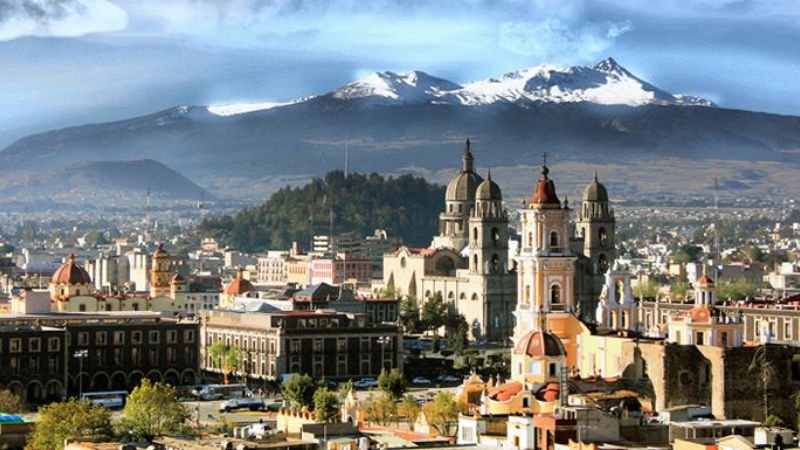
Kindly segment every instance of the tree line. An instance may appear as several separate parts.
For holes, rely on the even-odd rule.
[[[444,187],[426,182],[423,178],[406,175],[385,178],[375,173],[367,175],[355,173],[347,176],[341,171],[334,171],[321,178],[315,178],[308,184],[298,187],[285,187],[277,191],[262,205],[242,210],[234,216],[225,216],[204,220],[197,229],[203,235],[213,237],[227,245],[250,252],[289,247],[293,240],[308,245],[313,235],[328,234],[332,215],[334,234],[355,231],[362,235],[371,235],[375,228],[389,228],[410,245],[425,245],[437,230],[438,215],[442,208]]]

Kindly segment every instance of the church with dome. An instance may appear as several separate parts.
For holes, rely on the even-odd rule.
[[[509,264],[509,218],[503,204],[502,190],[487,171],[485,180],[475,170],[471,142],[467,140],[463,151],[461,171],[448,183],[445,195],[444,208],[439,220],[439,233],[428,248],[401,247],[393,253],[384,256],[384,286],[392,288],[401,295],[414,297],[423,302],[437,295],[466,318],[472,339],[506,342],[514,326],[513,311],[516,300],[516,274]]]
[[[94,284],[88,271],[76,261],[74,253],[69,255],[66,262],[57,269],[49,282],[47,292],[25,292],[11,299],[11,311],[17,313],[66,312],[144,311],[171,312],[177,314],[193,314],[199,312],[204,306],[197,296],[188,291],[188,284],[185,278],[179,274],[172,272],[171,259],[169,254],[160,243],[151,256],[150,281],[149,290],[144,292],[132,292],[109,294],[96,292]]]

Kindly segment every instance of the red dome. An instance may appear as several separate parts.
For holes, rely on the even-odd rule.
[[[63,264],[54,274],[51,281],[56,284],[69,284],[73,285],[84,284],[91,284],[91,278],[86,270],[75,262],[75,254],[69,254],[67,263]]]
[[[225,290],[225,293],[231,295],[241,295],[246,293],[251,292],[256,290],[250,281],[243,278],[243,271],[240,267],[237,271],[237,275],[228,285]]]
[[[565,356],[566,352],[560,339],[551,333],[534,330],[524,335],[517,344],[514,350],[514,354],[525,354],[531,357],[539,357],[543,356],[554,357]]]
[[[710,277],[705,274],[704,274],[697,280],[696,284],[705,285],[712,285],[715,283],[714,282]]]
[[[549,170],[546,166],[542,166],[542,176],[537,183],[535,192],[531,198],[530,203],[531,207],[539,205],[545,206],[548,205],[551,207],[556,206],[560,206],[560,201],[557,196],[554,183],[548,177]]]

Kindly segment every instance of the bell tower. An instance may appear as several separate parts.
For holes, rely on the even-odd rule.
[[[576,226],[577,237],[582,240],[581,254],[587,259],[581,262],[578,277],[582,277],[578,280],[580,294],[578,300],[578,305],[582,316],[586,319],[590,319],[597,307],[599,297],[602,292],[605,281],[605,274],[613,264],[616,257],[615,236],[615,219],[613,210],[609,205],[609,198],[605,186],[599,182],[596,170],[593,179],[584,190],[582,202]]]
[[[150,297],[165,297],[171,295],[171,286],[170,257],[167,251],[163,249],[163,244],[159,244],[152,256],[152,261],[150,277]]]
[[[489,172],[486,179],[477,187],[475,205],[471,210],[469,221],[469,239],[470,259],[469,272],[488,275],[497,274],[505,274],[508,270],[508,217],[502,203],[502,194],[500,188],[491,178],[491,173]]]
[[[574,297],[574,265],[577,258],[572,252],[569,245],[570,227],[570,211],[567,200],[563,204],[557,196],[554,182],[549,177],[549,168],[544,164],[535,191],[527,205],[520,210],[522,233],[520,253],[516,258],[518,273],[518,296],[516,313],[518,326],[514,336],[519,338],[530,330],[539,328],[543,326],[555,329],[565,327],[554,324],[571,316],[575,308]],[[540,321],[540,314],[547,314],[546,323]]]

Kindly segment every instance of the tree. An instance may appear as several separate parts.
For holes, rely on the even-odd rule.
[[[382,391],[393,400],[396,401],[400,399],[406,390],[407,386],[407,382],[405,376],[395,368],[388,372],[384,367],[381,372],[377,380],[379,389]]]
[[[445,325],[448,309],[446,304],[445,304],[441,294],[437,292],[425,302],[422,308],[421,320],[423,328],[426,330],[432,330],[434,331]]]
[[[414,430],[414,425],[422,410],[422,408],[416,398],[412,394],[407,394],[400,404],[399,411],[399,415],[404,416],[410,429]]]
[[[427,402],[423,408],[428,424],[432,427],[442,436],[453,436],[456,428],[459,413],[466,411],[465,405],[457,400],[452,392],[443,391],[438,393],[432,402]]]
[[[284,397],[292,406],[299,407],[304,407],[312,408],[314,403],[314,393],[316,386],[309,375],[306,374],[302,375],[294,375],[286,382],[282,386],[282,392]]]
[[[785,426],[785,422],[778,416],[774,415],[770,415],[763,422],[764,426],[770,428],[783,427]]]
[[[183,405],[178,399],[175,388],[169,385],[158,382],[154,383],[145,377],[129,396],[123,411],[123,415],[118,425],[118,430],[122,433],[137,439],[151,439],[157,436],[178,432],[187,416],[187,411]]]
[[[111,436],[113,432],[110,413],[107,409],[101,406],[95,406],[88,400],[79,401],[73,398],[65,402],[52,403],[39,409],[40,415],[37,425],[29,439],[26,450],[60,450],[64,448],[64,440],[68,437],[102,435]]]
[[[223,373],[223,380],[224,384],[228,384],[229,380],[228,375],[239,368],[242,360],[242,353],[240,348],[226,345],[223,341],[217,341],[209,347],[209,355],[211,356],[213,363],[219,367]]]
[[[0,412],[8,414],[15,414],[27,412],[27,406],[21,397],[9,390],[0,390]]]
[[[462,356],[468,340],[468,334],[469,326],[464,316],[451,310],[447,315],[446,325],[447,343],[448,348],[458,356]]]
[[[415,297],[408,297],[400,301],[399,308],[399,319],[400,323],[407,332],[416,332],[421,331],[420,308],[419,303]]]
[[[317,421],[321,423],[333,423],[339,421],[339,400],[337,394],[326,387],[323,387],[316,390],[313,394],[313,403]]]
[[[685,282],[680,281],[673,283],[670,287],[671,298],[674,300],[679,299],[684,299],[688,291],[689,285]]]
[[[380,425],[385,426],[397,421],[397,403],[388,396],[384,394],[376,399],[371,394],[364,404],[364,412],[367,420],[377,423]]]
[[[758,381],[761,388],[762,398],[763,414],[764,420],[770,416],[769,401],[769,393],[770,385],[777,373],[777,369],[774,362],[767,353],[769,345],[760,345],[756,350],[748,367],[748,371],[752,373],[758,371]],[[798,402],[797,396],[794,402]]]
[[[347,380],[338,384],[338,393],[341,400],[344,401],[352,390],[354,389],[352,380]]]
[[[733,300],[741,300],[747,297],[754,297],[758,295],[759,291],[757,286],[744,278],[740,278],[733,282],[724,282],[719,284],[717,295],[719,299],[724,300],[730,299]]]
[[[641,283],[638,283],[636,287],[633,288],[633,294],[635,298],[644,298],[651,299],[656,297],[659,287],[658,283],[650,282],[645,282]]]

